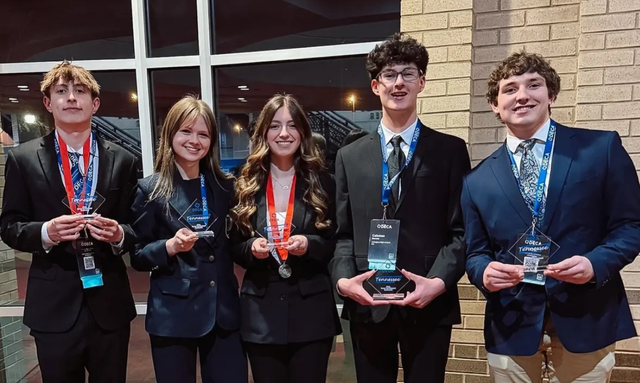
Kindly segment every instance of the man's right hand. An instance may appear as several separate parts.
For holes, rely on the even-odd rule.
[[[337,287],[339,294],[351,299],[362,305],[369,306],[383,305],[390,304],[386,301],[374,301],[370,294],[364,289],[362,285],[364,281],[373,276],[376,270],[371,270],[367,272],[351,278],[342,278],[338,280]]]
[[[50,240],[56,243],[75,240],[80,237],[80,232],[84,227],[85,221],[82,215],[64,215],[55,218],[47,222],[46,230]]]
[[[489,263],[483,274],[483,282],[484,288],[490,292],[494,292],[515,286],[523,280],[524,274],[524,266],[519,265],[504,264],[500,262],[494,261]]]

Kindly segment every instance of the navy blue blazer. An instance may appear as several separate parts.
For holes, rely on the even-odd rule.
[[[549,261],[552,265],[575,255],[583,255],[592,262],[596,281],[581,285],[571,284],[548,277],[544,286],[521,283],[514,287],[491,293],[483,289],[483,273],[491,260],[513,265],[517,261],[508,251],[518,237],[528,229],[532,222],[531,214],[522,197],[511,169],[506,145],[502,146],[467,175],[463,184],[462,203],[466,232],[467,257],[466,268],[469,278],[486,295],[485,340],[487,350],[493,353],[518,356],[533,355],[539,347],[545,313],[547,308],[560,341],[567,350],[574,353],[591,352],[636,335],[620,271],[640,253],[640,188],[634,166],[617,133],[558,126],[552,161],[545,216],[540,230],[560,246]]]
[[[176,187],[167,209],[163,200],[149,201],[149,196],[158,179],[156,174],[140,180],[133,205],[133,228],[137,237],[136,251],[131,257],[132,266],[138,271],[151,271],[146,319],[146,331],[153,335],[169,337],[195,338],[203,336],[210,332],[216,324],[228,330],[239,329],[240,311],[237,280],[234,274],[232,261],[225,232],[225,223],[234,183],[230,180],[216,180],[212,173],[205,173],[209,196],[209,209],[218,219],[210,226],[216,237],[201,238],[197,242],[204,241],[207,246],[196,245],[189,251],[179,253],[172,257],[168,256],[165,244],[183,226],[178,219],[192,202],[180,187]],[[198,252],[195,247],[208,250]]]

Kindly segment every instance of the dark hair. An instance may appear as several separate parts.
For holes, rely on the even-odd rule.
[[[312,139],[321,153],[325,153],[327,144],[325,137],[319,133],[313,131],[312,135]]]
[[[379,44],[369,53],[367,57],[366,68],[369,73],[371,80],[376,79],[381,71],[387,66],[399,64],[408,64],[415,63],[423,76],[426,72],[429,58],[426,48],[415,39],[404,33],[395,33]]]
[[[488,82],[488,89],[486,94],[486,98],[489,103],[493,105],[497,105],[497,98],[499,91],[499,84],[501,80],[506,79],[512,76],[518,76],[527,73],[537,73],[544,78],[548,91],[549,98],[554,101],[560,92],[560,78],[558,74],[540,54],[522,52],[514,53],[501,62],[499,66],[491,73]]]
[[[348,145],[362,137],[363,137],[369,134],[368,132],[362,129],[358,128],[354,128],[346,135],[341,144],[341,148]]]

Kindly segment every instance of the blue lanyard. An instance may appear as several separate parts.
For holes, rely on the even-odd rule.
[[[92,130],[91,137],[91,149],[89,154],[88,169],[86,169],[86,176],[83,181],[83,185],[72,185],[76,200],[82,196],[83,189],[85,193],[85,200],[89,201],[93,201],[93,193],[94,169],[93,165],[94,161],[94,156],[97,151],[97,143],[94,132]],[[57,138],[54,133],[54,142],[58,165],[61,173],[64,173],[62,162],[62,158],[59,143]],[[80,162],[78,159],[78,170]],[[87,155],[85,152],[83,155]]]
[[[521,194],[532,211],[533,219],[534,228],[540,216],[540,210],[545,193],[546,181],[550,159],[556,133],[556,126],[554,121],[552,119],[549,129],[546,141],[539,174],[535,196],[535,200],[533,201],[528,197],[523,188],[513,153],[507,147],[507,151],[510,157],[512,170],[517,181]]]
[[[421,130],[421,123],[418,121],[410,144],[409,151],[404,164],[398,173],[389,181],[389,172],[387,160],[388,160],[385,141],[384,140],[384,134],[380,125],[378,128],[378,133],[380,137],[383,161],[382,168],[382,202],[383,206],[388,205],[389,197],[392,188],[402,172],[410,162],[413,156]]]
[[[209,219],[208,206],[205,179],[204,175],[200,172],[200,185],[202,205],[202,221],[205,227],[204,230],[207,230],[209,225]]]

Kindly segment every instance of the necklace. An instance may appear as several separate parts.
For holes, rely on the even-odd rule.
[[[284,185],[278,181],[275,177],[271,177],[273,181],[275,181],[282,189],[287,190],[290,188],[292,179],[289,184],[290,185]]]

